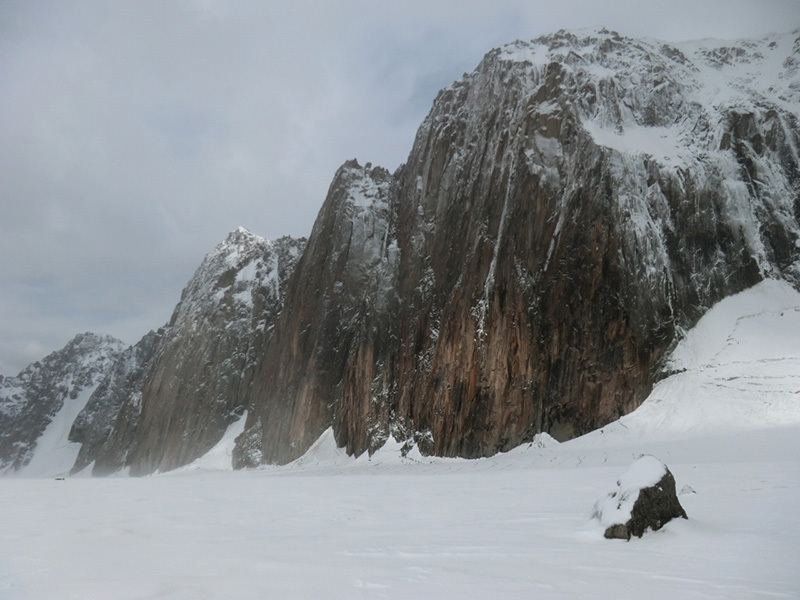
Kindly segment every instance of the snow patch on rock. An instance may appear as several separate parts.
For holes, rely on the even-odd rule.
[[[233,470],[232,463],[232,455],[236,438],[244,431],[244,427],[246,422],[247,411],[243,415],[235,421],[231,423],[219,442],[210,450],[200,458],[185,466],[175,470],[175,472],[210,471],[229,471]]]
[[[64,476],[68,474],[74,463],[82,444],[70,442],[68,438],[71,427],[77,416],[85,407],[97,385],[84,389],[75,399],[67,398],[61,408],[37,440],[35,451],[31,460],[27,465],[18,471],[21,476],[30,477],[43,477]]]
[[[617,524],[624,524],[630,520],[633,507],[639,496],[640,490],[657,484],[667,472],[667,468],[661,460],[651,455],[644,455],[635,460],[628,470],[618,479],[612,489],[595,503],[592,515],[604,529]]]

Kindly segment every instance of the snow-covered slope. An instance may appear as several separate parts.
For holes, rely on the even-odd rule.
[[[665,439],[696,438],[776,427],[800,425],[800,294],[785,282],[767,280],[752,288],[724,300],[714,306],[682,340],[668,360],[674,373],[658,383],[641,407],[617,421],[574,441],[575,446],[589,450],[614,445],[642,443],[650,444]]]
[[[62,407],[55,415],[36,442],[32,458],[28,464],[17,471],[19,474],[30,477],[42,477],[65,476],[69,473],[80,450],[81,444],[70,441],[68,437],[73,423],[78,414],[83,410],[96,386],[92,386],[81,391],[75,398],[65,402]]]

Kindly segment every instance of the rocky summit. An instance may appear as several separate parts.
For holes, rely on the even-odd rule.
[[[208,254],[184,290],[169,323],[143,337],[137,344],[126,349],[120,341],[89,334],[78,336],[62,350],[27,368],[15,378],[0,378],[0,467],[6,471],[27,473],[26,465],[36,456],[48,453],[46,469],[33,474],[74,474],[88,468],[96,476],[126,470],[135,475],[174,469],[204,454],[220,440],[230,424],[243,416],[245,392],[251,383],[256,356],[272,334],[274,321],[283,308],[285,285],[303,249],[306,240],[286,237],[269,242],[240,227]]]
[[[429,455],[479,457],[514,448],[543,431],[562,441],[600,427],[635,409],[666,370],[665,355],[712,304],[769,277],[800,288],[800,31],[753,40],[672,44],[628,38],[603,30],[576,34],[563,31],[528,42],[518,41],[490,51],[475,70],[441,91],[418,131],[407,162],[394,172],[349,160],[336,173],[309,239],[267,242],[240,228],[208,255],[186,288],[169,324],[122,355],[74,424],[69,439],[82,445],[74,469],[94,464],[95,474],[127,468],[135,475],[183,466],[211,449],[235,421],[247,415],[232,458],[236,468],[287,462],[299,457],[331,426],[337,444],[353,455],[376,451],[390,438]],[[20,394],[2,410],[8,416],[25,404]],[[1,456],[7,465],[19,460],[7,447]],[[30,425],[32,441],[44,427]]]

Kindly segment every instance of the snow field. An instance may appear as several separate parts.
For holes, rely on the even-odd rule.
[[[303,458],[290,465],[245,472],[228,472],[231,445],[243,422],[236,422],[217,447],[194,464],[174,472],[146,478],[0,479],[0,596],[3,600],[60,599],[102,600],[270,598],[372,598],[703,599],[800,598],[797,550],[800,546],[800,380],[800,295],[783,283],[768,281],[716,305],[685,337],[672,356],[677,373],[658,384],[640,409],[600,430],[561,445],[545,435],[508,453],[474,461],[424,457],[414,450],[404,459],[394,439],[371,457],[349,458],[336,445],[329,429]],[[630,542],[603,539],[603,526],[590,518],[595,504],[643,453],[656,456],[672,470],[688,520],[679,519]]]
[[[539,448],[477,463],[458,461],[309,470],[275,469],[252,472],[185,473],[136,479],[3,480],[0,498],[0,598],[122,599],[275,598],[719,598],[796,597],[800,584],[795,562],[800,533],[797,515],[800,428],[793,427],[790,436],[777,436],[785,460],[669,464],[680,489],[687,484],[697,491],[680,497],[690,519],[669,522],[662,530],[631,542],[603,540],[602,529],[589,519],[593,503],[627,467],[620,466],[532,468],[524,455],[541,452]],[[766,429],[757,435],[768,444],[772,434]],[[726,444],[736,445],[736,436],[728,436]]]

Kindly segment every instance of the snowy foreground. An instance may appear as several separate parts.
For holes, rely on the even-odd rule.
[[[450,598],[690,598],[800,598],[800,515],[800,295],[781,283],[766,282],[713,308],[673,354],[674,375],[660,383],[640,410],[601,430],[562,445],[543,435],[532,444],[492,458],[474,461],[425,458],[414,451],[404,460],[393,442],[372,457],[349,458],[336,448],[328,431],[302,460],[286,467],[243,472],[223,471],[235,430],[208,456],[178,472],[138,479],[18,478],[0,480],[0,598],[7,599]],[[651,453],[665,462],[674,474],[689,520],[673,521],[659,531],[629,542],[602,539],[602,528],[589,518],[594,504],[641,453]]]

